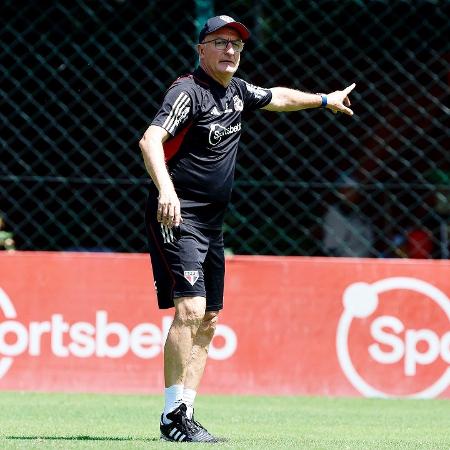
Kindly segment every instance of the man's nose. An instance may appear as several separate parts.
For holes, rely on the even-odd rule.
[[[236,53],[231,42],[228,42],[227,46],[225,50],[226,53],[232,54],[232,55]]]

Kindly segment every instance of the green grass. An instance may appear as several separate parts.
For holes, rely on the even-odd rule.
[[[196,402],[196,418],[214,434],[226,438],[226,442],[214,445],[215,448],[234,449],[282,449],[286,448],[315,449],[450,449],[450,402],[446,400],[382,400],[291,397],[209,396],[200,396]],[[113,448],[122,449],[171,449],[176,447],[205,448],[211,444],[179,444],[160,442],[158,425],[163,399],[159,396],[80,394],[7,393],[0,393],[0,449],[20,449],[24,448],[95,449]]]

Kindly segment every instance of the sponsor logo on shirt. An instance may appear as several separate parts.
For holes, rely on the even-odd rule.
[[[235,125],[231,125],[227,127],[224,127],[218,124],[211,124],[210,126],[209,139],[209,143],[214,146],[218,144],[222,139],[222,137],[228,135],[236,133],[241,130],[241,122]]]

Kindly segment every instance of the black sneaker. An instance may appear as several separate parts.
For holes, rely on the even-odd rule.
[[[163,416],[161,416],[160,428],[161,434],[161,439],[164,440],[174,442],[208,442],[212,443],[218,441],[202,427],[195,422],[187,418],[186,414],[187,406],[183,403],[167,415],[167,418],[172,421],[168,424],[163,424]]]
[[[210,441],[208,442],[219,442],[222,440],[218,438],[217,438],[208,432],[206,428],[199,422],[194,419],[194,413],[193,413],[191,421],[196,427],[204,431],[202,432],[204,433],[210,437]]]

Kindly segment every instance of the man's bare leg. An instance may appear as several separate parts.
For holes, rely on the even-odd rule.
[[[190,359],[195,335],[204,317],[206,305],[206,299],[203,297],[183,297],[174,299],[175,309],[175,315],[167,337],[164,350],[165,403],[163,419],[166,424],[168,420],[166,416],[180,404],[184,393],[184,382],[188,363]]]
[[[206,312],[194,338],[191,354],[188,362],[184,385],[183,401],[187,407],[187,414],[189,418],[192,418],[194,401],[196,396],[197,390],[203,375],[207,360],[209,345],[213,338],[218,318],[218,311],[211,312]]]
[[[218,316],[218,312],[209,312],[205,313],[206,301],[203,297],[186,297],[175,300],[175,316],[166,341],[164,358],[165,380],[166,387],[165,396],[166,401],[161,429],[163,439],[184,439],[192,430],[185,429],[180,415],[186,414],[190,420],[193,415],[193,405],[198,387],[202,377],[206,363],[209,345],[213,337]],[[198,442],[218,442],[216,438],[197,422],[192,439]]]
[[[187,370],[184,384],[186,388],[197,390],[204,372],[210,343],[213,338],[218,318],[218,311],[211,312],[206,312],[194,338],[190,358],[187,366]]]
[[[187,367],[190,358],[195,337],[205,315],[206,301],[205,297],[183,297],[174,300],[175,306],[175,314],[174,319],[168,334],[164,349],[164,370],[165,384],[166,388],[175,384],[184,384]]]

